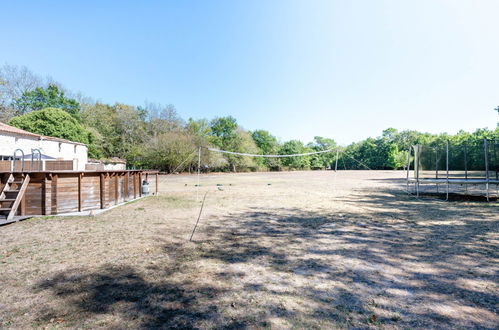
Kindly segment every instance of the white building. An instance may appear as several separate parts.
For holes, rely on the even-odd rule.
[[[80,143],[58,138],[44,136],[25,131],[21,129],[10,126],[0,122],[0,160],[12,160],[16,149],[21,149],[25,155],[32,155],[32,149],[39,149],[44,159],[48,159],[73,161],[73,170],[84,170],[88,160],[88,147],[84,144]],[[20,157],[22,153],[18,152],[15,157]],[[32,156],[24,157],[30,160]],[[37,158],[35,153],[35,159]]]

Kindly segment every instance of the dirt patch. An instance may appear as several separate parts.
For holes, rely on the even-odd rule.
[[[245,174],[203,175],[198,189],[196,176],[180,175],[160,179],[161,197],[152,197],[128,204],[95,217],[35,219],[0,228],[0,267],[1,271],[0,328],[50,327],[127,328],[372,328],[495,328],[499,321],[497,312],[498,246],[498,203],[484,203],[417,199],[404,193],[404,173],[384,171],[341,171],[335,172],[251,173]],[[192,243],[188,241],[199,212],[200,199],[208,192],[202,216]]]

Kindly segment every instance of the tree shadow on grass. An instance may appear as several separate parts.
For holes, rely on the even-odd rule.
[[[172,328],[195,328],[197,322],[217,317],[217,307],[213,304],[203,304],[198,301],[214,298],[221,293],[220,289],[212,287],[191,285],[190,283],[176,283],[167,279],[152,282],[147,280],[133,268],[129,266],[120,267],[108,265],[94,272],[87,272],[81,269],[67,270],[39,283],[34,288],[36,292],[50,290],[54,296],[62,300],[68,309],[65,311],[67,320],[75,325],[80,325],[89,317],[93,315],[117,315],[128,322],[125,327],[156,328],[161,327]],[[60,316],[61,311],[55,311],[47,310],[37,317],[40,322],[47,322],[55,316]],[[105,327],[119,326],[111,323]]]
[[[338,201],[358,207],[358,211],[342,211],[341,215],[287,208],[232,214],[215,222],[205,228],[208,237],[217,237],[198,241],[202,257],[216,259],[226,264],[250,263],[267,267],[273,272],[288,273],[293,278],[305,279],[306,285],[295,287],[292,280],[286,284],[294,295],[302,297],[312,305],[318,306],[314,313],[305,313],[302,318],[312,320],[318,315],[335,315],[334,304],[356,307],[359,312],[346,318],[352,326],[366,326],[366,314],[376,315],[373,319],[368,319],[368,325],[379,324],[401,327],[433,327],[442,328],[460,326],[470,328],[494,328],[498,320],[496,304],[499,298],[495,289],[497,282],[497,268],[493,265],[499,256],[497,244],[486,238],[493,234],[497,235],[499,218],[493,219],[496,209],[484,208],[482,204],[469,205],[441,202],[431,202],[414,199],[394,190],[369,191],[368,198],[346,197]],[[248,287],[265,288],[267,284],[263,281]],[[272,295],[281,295],[280,291],[273,291]]]
[[[475,206],[456,205],[437,201],[433,203],[416,200],[390,190],[369,192],[368,199],[352,196],[336,200],[359,207],[357,211],[349,209],[332,214],[323,210],[317,212],[294,208],[272,209],[230,214],[211,221],[206,219],[194,247],[186,243],[162,241],[162,253],[172,258],[170,265],[156,266],[148,270],[124,266],[106,265],[95,271],[81,269],[67,270],[35,285],[35,291],[48,291],[66,307],[59,310],[45,310],[39,314],[41,324],[62,313],[76,325],[101,315],[107,315],[125,324],[106,324],[107,327],[160,328],[225,328],[280,327],[319,328],[364,328],[382,326],[397,328],[452,328],[456,327],[493,329],[497,323],[497,293],[493,290],[498,277],[493,262],[498,258],[497,245],[486,236],[497,232],[497,221],[490,221],[490,210]],[[209,285],[187,279],[194,272],[222,285]],[[211,261],[214,268],[193,267]],[[154,273],[153,277],[144,275],[144,271]]]

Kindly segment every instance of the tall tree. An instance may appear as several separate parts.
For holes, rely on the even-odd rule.
[[[173,104],[169,104],[165,106],[149,102],[143,107],[138,107],[137,110],[139,111],[143,111],[148,121],[148,125],[147,123],[149,133],[153,136],[163,133],[182,130],[184,123]]]
[[[21,97],[25,93],[33,90],[37,87],[43,86],[43,79],[31,71],[25,66],[18,66],[6,64],[0,67],[0,122],[7,122],[16,115],[16,112],[12,105],[14,99]]]
[[[25,91],[20,97],[13,99],[13,105],[16,110],[16,115],[21,115],[33,111],[51,107],[54,108],[59,108],[67,112],[76,118],[79,118],[80,104],[74,99],[66,97],[64,91],[54,84],[49,84],[47,88],[38,87],[31,91]]]
[[[299,156],[295,157],[282,158],[282,162],[283,166],[289,167],[291,169],[310,169],[310,156]],[[296,140],[292,140],[284,143],[280,148],[279,153],[285,155],[305,153],[310,151],[310,149],[307,149],[301,141]]]
[[[235,118],[231,116],[225,117],[218,117],[212,120],[210,124],[211,133],[212,137],[211,141],[217,146],[224,149],[231,151],[237,151],[233,149],[237,143],[235,141],[237,138],[237,130],[238,126]]]
[[[122,152],[124,148],[120,145],[121,141],[121,136],[117,134],[117,113],[115,107],[106,104],[98,103],[93,104],[84,104],[81,113],[81,118],[83,125],[93,132],[97,140],[96,144],[101,151],[102,155],[108,158],[119,155],[123,156]]]
[[[256,130],[252,132],[252,137],[256,144],[262,154],[276,154],[278,151],[280,146],[278,141],[276,137],[272,135],[268,131],[264,130]],[[257,158],[256,160],[260,166],[264,166],[271,170],[279,170],[281,167],[281,163],[280,159],[276,158]]]
[[[311,168],[324,168],[331,167],[334,162],[337,154],[333,151],[330,152],[313,155],[310,157],[311,161]],[[323,151],[332,149],[336,147],[336,142],[332,139],[322,137],[318,136],[314,136],[314,141],[308,144],[307,146],[314,151]]]
[[[14,117],[8,124],[30,132],[42,135],[61,138],[76,142],[86,143],[89,149],[89,154],[91,157],[98,158],[101,156],[94,144],[95,139],[92,133],[87,130],[73,117],[61,109],[55,108],[46,108],[39,111],[32,112],[21,116]]]

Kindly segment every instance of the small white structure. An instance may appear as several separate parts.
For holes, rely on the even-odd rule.
[[[101,160],[89,159],[87,164],[86,166],[86,170],[100,171],[105,170],[126,170],[126,160],[115,157],[114,157],[110,159]]]
[[[59,138],[44,136],[32,133],[0,122],[0,160],[12,160],[16,149],[21,149],[25,155],[30,155],[32,149],[39,149],[44,159],[49,158],[59,160],[73,160],[73,170],[84,170],[88,160],[88,149],[85,144],[71,141]],[[19,152],[16,156],[20,156]]]

